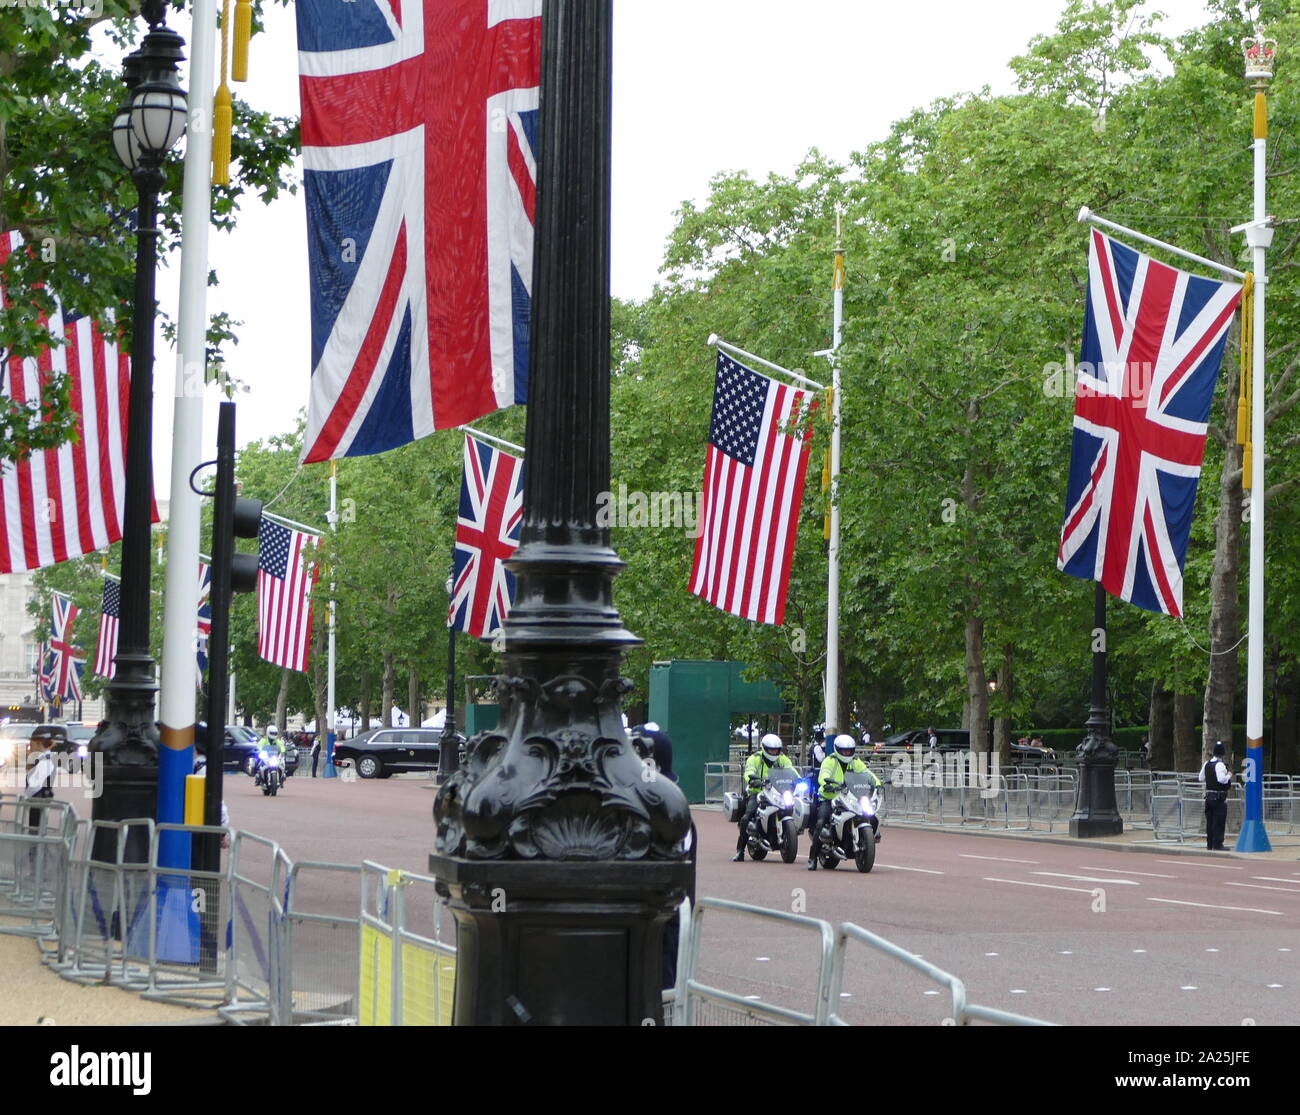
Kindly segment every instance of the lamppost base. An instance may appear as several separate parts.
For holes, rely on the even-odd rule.
[[[1080,784],[1076,812],[1070,821],[1069,830],[1071,837],[1090,838],[1122,834],[1124,830],[1123,821],[1119,814],[1115,788],[1115,774],[1119,754],[1118,749],[1102,727],[1103,722],[1094,708],[1094,717],[1089,723],[1089,733],[1078,749]]]
[[[477,861],[434,854],[429,856],[429,870],[438,879],[437,892],[448,900],[457,922],[458,949],[454,1025],[577,1025],[600,1026],[662,1024],[662,955],[664,927],[687,893],[692,865],[682,861],[613,862]]]
[[[1258,820],[1248,820],[1244,822],[1237,841],[1234,847],[1234,851],[1255,853],[1272,851],[1272,847],[1263,822]]]

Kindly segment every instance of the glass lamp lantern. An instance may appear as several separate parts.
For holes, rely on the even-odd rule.
[[[112,128],[113,145],[118,157],[128,170],[133,170],[139,165],[141,152],[140,144],[133,131],[131,107],[128,103],[119,110],[114,120]]]
[[[142,151],[146,151],[160,157],[173,147],[185,132],[188,107],[185,95],[173,78],[169,81],[152,82],[137,89],[132,98],[130,117],[132,135]]]

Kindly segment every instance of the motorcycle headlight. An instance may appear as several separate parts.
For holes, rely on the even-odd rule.
[[[859,800],[859,804],[863,813],[869,813],[873,811],[873,804],[871,798],[868,796],[862,796]]]
[[[789,806],[793,804],[794,796],[791,791],[788,790],[783,792],[782,801],[784,805]]]
[[[795,790],[799,795],[807,795],[810,791],[810,784],[806,781],[801,781],[796,784]]]

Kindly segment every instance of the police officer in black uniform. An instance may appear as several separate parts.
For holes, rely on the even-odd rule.
[[[1212,758],[1203,765],[1197,779],[1205,786],[1206,837],[1208,850],[1225,850],[1224,839],[1226,826],[1228,789],[1231,777],[1223,760],[1225,752],[1224,744],[1220,741],[1214,745]]]
[[[54,797],[52,785],[57,769],[53,748],[59,742],[66,739],[66,730],[59,725],[43,725],[35,729],[31,737],[32,750],[27,754],[25,787],[22,796],[29,799],[50,799]],[[41,831],[41,809],[28,809],[28,828],[33,835]]]

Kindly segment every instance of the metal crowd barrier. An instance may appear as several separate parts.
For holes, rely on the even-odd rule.
[[[19,921],[24,924],[1,926],[0,932],[40,938],[57,933],[65,916],[71,840],[76,833],[77,821],[75,813],[67,803],[51,799],[17,799],[6,796],[0,802],[0,917]]]
[[[827,1019],[829,986],[835,941],[829,924],[821,920],[787,912],[770,910],[726,900],[705,897],[699,900],[691,914],[685,953],[679,953],[678,981],[674,996],[672,1025],[824,1025]],[[696,978],[699,970],[702,930],[709,911],[725,912],[763,921],[771,925],[795,926],[802,930],[810,930],[820,937],[820,954],[816,1002],[811,1012],[798,1010],[768,1001],[761,997],[747,998],[733,991],[705,984]]]
[[[940,984],[949,991],[952,1012],[943,1022],[964,1026],[976,1021],[1019,1026],[1045,1026],[1053,1023],[968,1002],[963,980],[856,924],[845,923],[836,931],[824,920],[718,899],[702,898],[693,910],[682,909],[683,930],[677,986],[664,997],[673,1009],[666,1017],[674,1025],[850,1025],[841,1012],[842,989],[849,960],[849,942],[858,942]],[[788,925],[816,933],[822,945],[814,1010],[798,1010],[772,1002],[768,996],[743,996],[735,990],[707,985],[700,980],[701,934],[706,915],[710,910],[744,916],[773,926]]]
[[[345,874],[362,879],[362,866],[315,862],[299,862],[289,868],[281,937],[280,977],[276,986],[278,998],[273,1016],[273,1024],[288,1025],[308,1024],[337,1025],[355,1022],[357,1015],[358,961],[357,942],[361,923],[360,918],[312,908],[312,881],[319,876]],[[361,909],[359,896],[352,909]]]
[[[739,792],[741,785],[742,765],[728,762],[709,762],[705,764],[704,779],[704,804],[720,805],[725,792]]]
[[[357,1021],[362,1026],[452,1025],[457,949],[441,940],[441,924],[445,903],[436,895],[434,878],[388,868],[368,860],[361,867],[360,955],[358,968]]]
[[[282,1009],[283,994],[279,987],[284,947],[283,930],[287,859],[276,842],[244,832],[235,832],[228,862],[231,882],[231,922],[228,930],[225,1003],[218,1011],[226,1021],[239,1024],[269,1021]]]

